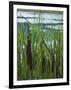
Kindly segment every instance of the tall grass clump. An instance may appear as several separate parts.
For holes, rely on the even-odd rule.
[[[27,63],[27,44],[28,46],[27,39],[28,41],[27,36],[27,35],[25,31],[23,23],[18,23],[17,26],[17,79],[20,80],[26,80],[41,79],[48,79],[59,78],[63,78],[63,32],[62,28],[61,30],[55,30],[51,25],[51,28],[47,28],[46,30],[43,30],[43,26],[41,22],[43,22],[43,20],[41,20],[42,14],[40,11],[38,14],[39,16],[37,20],[39,22],[37,23],[36,23],[35,19],[33,24],[29,24],[29,28],[30,36],[31,45],[30,48],[31,46],[32,62],[32,69],[30,69],[30,61],[28,65]],[[28,55],[28,59],[29,61],[29,57]],[[35,12],[34,15],[35,17]]]

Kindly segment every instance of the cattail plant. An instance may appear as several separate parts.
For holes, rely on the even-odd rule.
[[[29,29],[29,25],[26,21],[24,24],[24,28],[26,32],[27,36],[27,51],[26,49],[27,53],[27,63],[31,71],[32,69],[32,57],[31,46],[30,33]]]

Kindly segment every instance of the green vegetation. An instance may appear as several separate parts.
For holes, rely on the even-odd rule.
[[[43,30],[42,24],[38,23],[39,24],[29,24],[30,39],[31,43],[31,47],[32,61],[32,69],[30,69],[30,62],[28,65],[27,60],[27,50],[28,40],[26,31],[25,31],[23,23],[17,23],[17,80],[27,80],[42,79],[50,79],[59,78],[63,78],[63,30],[57,30],[53,29],[52,25],[51,28],[52,29]]]

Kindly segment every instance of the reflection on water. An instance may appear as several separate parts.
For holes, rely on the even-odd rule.
[[[23,23],[28,21],[27,20],[31,23],[33,24],[34,23],[38,23],[36,24],[41,23],[42,23],[44,27],[44,29],[51,28],[52,25],[52,28],[59,29],[57,28],[62,29],[63,27],[63,13],[56,13],[58,14],[54,13],[44,13],[46,12],[42,13],[44,12],[38,13],[40,12],[35,13],[37,12],[34,12],[30,11],[32,12],[24,11],[18,11],[17,14],[17,22]]]

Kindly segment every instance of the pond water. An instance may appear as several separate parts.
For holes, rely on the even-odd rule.
[[[31,23],[33,24],[34,23],[38,23],[36,24],[40,23],[44,24],[44,27],[45,29],[49,27],[50,29],[51,27],[52,25],[54,29],[55,27],[56,29],[60,28],[60,29],[64,27],[62,27],[63,25],[63,13],[59,14],[61,13],[58,14],[54,13],[41,13],[41,14],[33,12],[28,12],[18,11],[17,14],[17,22],[23,23],[28,21],[27,20]]]

